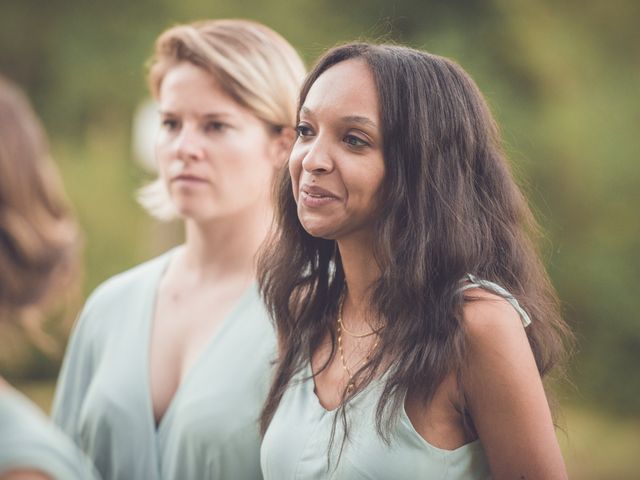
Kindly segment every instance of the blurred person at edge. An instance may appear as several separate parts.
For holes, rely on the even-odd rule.
[[[185,244],[107,281],[90,296],[73,330],[54,398],[53,419],[87,453],[105,479],[260,479],[258,416],[267,392],[276,338],[255,284],[255,255],[272,222],[271,183],[275,170],[285,164],[295,136],[296,98],[306,70],[294,48],[277,33],[263,25],[245,20],[215,20],[175,26],[158,37],[148,76],[150,88],[160,107],[161,124],[155,147],[160,178],[141,191],[140,201],[152,214],[164,219],[179,217],[185,226]]]
[[[66,200],[55,166],[50,157],[45,132],[25,96],[19,88],[0,76],[0,322],[21,322],[28,313],[44,314],[44,309],[77,279],[79,232]],[[0,480],[28,479],[90,479],[98,477],[90,461],[65,434],[52,424],[38,408],[15,390],[0,375]]]
[[[259,279],[265,302],[275,319],[280,353],[273,384],[262,415],[263,440],[260,458],[266,480],[339,479],[565,479],[566,474],[542,380],[564,356],[564,340],[571,336],[559,313],[554,292],[529,234],[535,231],[535,221],[508,167],[495,123],[478,87],[462,68],[446,58],[401,46],[352,44],[335,48],[322,57],[307,78],[301,91],[297,140],[278,184],[277,227],[259,262]]]

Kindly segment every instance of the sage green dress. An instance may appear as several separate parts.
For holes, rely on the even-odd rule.
[[[326,410],[320,403],[316,394],[309,363],[292,381],[284,395],[264,437],[261,449],[261,464],[265,480],[310,480],[314,479],[383,480],[486,480],[492,478],[489,467],[481,442],[477,440],[453,450],[446,450],[433,446],[416,432],[403,407],[391,432],[390,444],[386,443],[377,433],[375,415],[376,407],[384,386],[384,376],[369,385],[348,403],[346,411],[349,423],[349,437],[340,453],[343,438],[341,424],[338,420],[332,449],[328,449],[335,412]],[[490,291],[505,298],[518,312],[525,327],[530,324],[530,319],[511,294],[496,284],[468,275],[467,282],[460,290],[479,287]]]
[[[111,279],[97,289],[88,301],[74,329],[67,351],[54,400],[53,419],[92,459],[105,480],[136,479],[260,479],[258,416],[268,388],[275,349],[275,334],[255,285],[248,289],[214,335],[182,382],[159,425],[155,424],[149,386],[149,345],[155,300],[159,282],[175,250]]]
[[[40,410],[21,394],[9,387],[0,387],[0,476],[12,470],[37,470],[57,480],[85,480],[98,479],[99,477],[92,464],[68,437],[50,422]]]

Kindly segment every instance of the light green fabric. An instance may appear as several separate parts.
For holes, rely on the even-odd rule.
[[[265,480],[310,480],[315,479],[384,480],[388,479],[399,480],[485,480],[491,478],[489,466],[481,444],[478,440],[451,451],[438,448],[430,444],[416,432],[403,408],[391,433],[390,444],[386,444],[378,434],[375,421],[375,411],[384,383],[384,377],[374,382],[350,401],[347,407],[347,415],[349,423],[349,437],[338,461],[342,439],[342,430],[340,417],[337,422],[334,446],[327,457],[330,435],[335,412],[324,410],[316,395],[309,365],[294,378],[285,393],[264,437],[261,449],[261,464]],[[473,287],[483,288],[508,299],[520,315],[524,326],[530,322],[514,298],[506,290],[491,282],[474,279]]]
[[[342,439],[339,418],[329,466],[327,451],[335,411],[328,411],[323,408],[314,392],[314,384],[312,379],[303,380],[311,374],[308,367],[295,379],[293,384],[286,392],[264,438],[261,450],[262,469],[265,480],[360,479],[382,480],[387,479],[402,480],[491,479],[487,462],[480,443],[476,441],[452,451],[443,450],[430,445],[414,429],[403,410],[395,427],[390,445],[385,444],[375,428],[375,410],[382,386],[382,382],[373,383],[350,402],[348,408],[350,436],[344,447],[339,463],[337,461]]]
[[[149,340],[157,287],[172,254],[168,253],[107,281],[90,298],[74,330],[64,362],[54,401],[53,418],[93,460],[105,480],[128,479],[260,479],[258,417],[267,392],[275,346],[275,335],[255,285],[245,293],[217,331],[181,385],[156,430],[149,389]]]
[[[99,478],[92,464],[63,432],[49,422],[42,412],[27,399],[17,392],[9,388],[0,388],[0,475],[14,469],[31,469],[40,471],[57,480],[90,480]]]

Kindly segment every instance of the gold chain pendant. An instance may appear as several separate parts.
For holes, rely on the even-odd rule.
[[[348,381],[345,389],[347,397],[355,390],[356,386],[355,382],[353,378],[354,376],[348,366],[344,355],[344,351],[342,341],[342,332],[345,331],[342,320],[342,309],[344,301],[344,295],[340,301],[337,322],[337,336],[338,350],[343,368],[347,375]],[[379,336],[380,329],[365,335],[359,336],[353,335],[357,338],[362,338],[376,333],[377,337],[373,346],[367,353],[363,359],[355,365],[356,372],[359,366],[361,366],[366,364],[377,347],[380,339]]]
[[[352,393],[355,388],[355,384],[354,382],[350,380],[346,387],[346,394],[349,395]]]

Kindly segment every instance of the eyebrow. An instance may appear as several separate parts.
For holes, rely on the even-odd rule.
[[[348,115],[350,116],[345,116],[340,119],[346,123],[355,123],[363,125],[375,129],[377,128],[377,124],[367,117],[363,116],[353,115]],[[306,106],[301,107],[301,112],[307,114],[313,116],[313,112]]]
[[[199,115],[203,118],[208,119],[219,119],[232,118],[233,116],[232,114],[224,112],[212,112]],[[165,110],[159,109],[158,111],[161,116],[174,116],[177,114],[173,111],[169,110]]]

